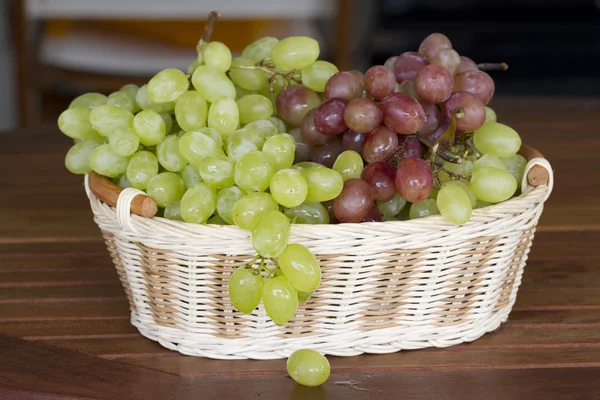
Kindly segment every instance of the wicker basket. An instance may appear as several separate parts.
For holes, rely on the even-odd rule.
[[[115,208],[99,200],[86,175],[86,189],[96,221],[101,230],[129,300],[132,324],[145,336],[183,354],[222,359],[271,359],[287,357],[298,348],[311,348],[330,355],[351,356],[363,353],[389,353],[404,349],[449,346],[477,339],[506,321],[514,303],[536,225],[553,185],[551,165],[530,147],[527,165],[521,195],[503,203],[475,210],[469,222],[461,226],[450,225],[440,216],[408,221],[328,225],[292,225],[290,241],[305,244],[320,260],[323,274],[322,283],[310,299],[299,306],[296,316],[285,326],[279,328],[267,317],[262,306],[250,315],[241,314],[231,306],[228,296],[228,279],[234,269],[252,259],[254,254],[249,233],[234,226],[198,225],[157,218],[146,218],[130,213],[131,202],[145,200],[137,189],[122,190]]]

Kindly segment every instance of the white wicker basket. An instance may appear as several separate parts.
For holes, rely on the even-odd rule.
[[[440,216],[408,221],[396,222],[326,225],[292,225],[290,241],[305,244],[321,262],[323,274],[322,283],[308,301],[300,305],[295,317],[285,327],[278,327],[267,317],[262,306],[251,315],[240,314],[231,306],[228,296],[228,279],[234,269],[252,259],[254,254],[249,233],[234,226],[198,225],[157,218],[146,218],[130,214],[131,201],[140,191],[128,188],[120,193],[116,209],[102,202],[93,194],[86,175],[86,189],[96,221],[101,230],[130,302],[132,322],[143,335],[183,354],[223,359],[271,359],[288,357],[295,349],[309,348],[331,355],[350,356],[366,353],[386,353],[434,346],[443,347],[474,340],[505,322],[514,303],[536,226],[553,183],[551,166],[544,158],[533,158],[528,163],[522,185],[523,194],[506,202],[474,211],[469,222],[461,226],[450,225]],[[528,185],[528,173],[535,165],[548,171],[547,184],[536,187]]]

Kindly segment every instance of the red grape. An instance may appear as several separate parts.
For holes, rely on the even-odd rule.
[[[456,75],[458,71],[461,62],[459,54],[455,50],[451,49],[442,49],[435,54],[430,60],[431,64],[439,65],[444,67],[449,70],[452,75]]]
[[[295,127],[300,125],[304,116],[308,113],[308,111],[318,106],[321,102],[321,100],[317,94],[317,93],[302,85],[295,85],[282,90],[277,97],[276,104],[278,113],[281,118],[287,124]]]
[[[423,101],[436,104],[445,100],[452,94],[453,84],[454,84],[452,74],[444,67],[432,64],[431,65],[425,66],[417,75],[414,81],[415,89],[419,96]]]
[[[313,148],[311,154],[311,161],[316,162],[325,166],[332,169],[334,163],[343,150],[342,148],[341,141],[337,137],[333,136],[333,140],[327,143]]]
[[[419,202],[429,197],[433,187],[433,179],[432,172],[427,163],[422,158],[408,158],[403,160],[399,163],[396,171],[395,182],[396,189],[401,196],[408,201],[414,203]]]
[[[394,92],[396,81],[394,73],[389,69],[383,66],[378,65],[370,68],[365,74],[364,81],[365,90],[368,95],[376,99],[380,100],[390,95]]]
[[[346,72],[348,72],[357,78],[361,84],[362,85],[364,85],[364,75],[363,73],[357,70],[349,70]],[[364,86],[363,86],[361,90],[361,94],[364,87]]]
[[[289,134],[293,136],[296,142],[295,149],[295,154],[294,163],[305,161],[309,161],[311,157],[312,145],[306,142],[304,138],[301,134],[299,128],[294,128],[290,130]]]
[[[363,145],[362,154],[364,160],[370,163],[380,161],[384,161],[398,148],[398,135],[388,128],[384,126],[381,126],[368,134]]]
[[[373,193],[370,185],[363,180],[358,178],[355,178],[345,181],[342,191],[339,196],[333,200],[333,213],[340,222],[353,223],[358,223],[366,217],[373,205]]]
[[[433,33],[424,39],[420,45],[418,51],[418,53],[427,58],[430,59],[440,50],[445,49],[451,49],[452,45],[449,39],[444,35],[440,33]]]
[[[383,117],[383,113],[375,102],[369,98],[358,98],[350,101],[345,110],[344,115],[344,121],[350,129],[360,133],[367,133],[372,131],[381,124]]]
[[[363,148],[364,143],[367,135],[365,134],[361,134],[351,130],[349,130],[342,134],[342,146],[344,151],[348,150],[352,150],[361,153]]]
[[[380,107],[384,113],[384,117],[383,121],[385,125],[396,133],[405,134],[411,134],[417,132],[423,125],[425,117],[423,108],[419,102],[413,98],[403,93],[395,93],[388,97],[381,102]]]
[[[447,100],[442,103],[443,111],[445,113],[445,117],[450,120],[457,107],[462,107],[464,112],[464,117],[457,120],[457,129],[468,132],[472,132],[482,126],[485,121],[485,108],[482,102],[477,97],[470,93],[463,91],[459,91],[452,94]]]
[[[379,202],[387,201],[394,197],[396,193],[395,180],[395,171],[391,166],[384,162],[375,162],[367,165],[362,172],[361,178],[370,185],[373,191],[373,197],[375,201],[381,201]]]
[[[405,52],[399,56],[396,60],[394,67],[395,77],[398,83],[401,83],[407,80],[413,80],[421,69],[425,66],[429,64],[429,62],[426,58],[419,54],[414,52]]]
[[[371,209],[365,217],[361,222],[382,222],[382,217],[380,212],[377,206],[374,204]]]
[[[398,154],[403,158],[422,158],[425,152],[425,148],[423,144],[416,135],[401,135],[399,138],[399,146]]]
[[[425,121],[423,125],[419,131],[420,134],[425,135],[429,135],[434,132],[439,124],[440,116],[440,111],[436,104],[421,103],[424,109]]]
[[[475,95],[486,106],[492,99],[495,89],[495,85],[493,80],[486,72],[478,70],[470,70],[458,74],[454,79],[454,91],[465,91]]]
[[[300,127],[300,132],[306,141],[314,145],[322,145],[329,142],[333,139],[333,136],[327,135],[324,134],[317,129],[315,123],[314,118],[318,108],[314,108],[307,113],[304,117],[302,123]]]
[[[395,63],[398,57],[399,56],[393,56],[389,58],[388,58],[384,64],[385,67],[389,69],[393,72],[395,72]]]
[[[340,71],[329,78],[329,79],[325,86],[324,93],[324,99],[341,98],[349,101],[355,98],[362,97],[363,89],[363,82],[357,74],[353,72],[344,71]]]
[[[333,202],[332,200],[321,203],[326,207],[330,218],[330,224],[336,224],[340,222],[335,215],[333,211]]]
[[[478,66],[477,65],[474,61],[469,58],[465,56],[460,56],[460,64],[457,73],[461,73],[470,70],[479,70]]]
[[[317,109],[314,119],[316,128],[321,132],[327,135],[335,135],[340,134],[347,130],[348,128],[344,120],[344,113],[348,104],[348,101],[341,98],[332,98],[321,104]]]

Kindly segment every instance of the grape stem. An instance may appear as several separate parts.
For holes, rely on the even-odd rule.
[[[274,268],[273,270],[267,267],[265,263],[265,262],[267,259],[263,257],[261,257],[261,261],[259,266],[257,270],[261,273],[264,272],[269,275],[270,278],[273,278],[275,276],[275,272]],[[272,259],[268,259],[270,260],[273,262],[275,261]]]
[[[196,47],[197,53],[201,54],[203,50],[205,44],[210,42],[210,40],[216,22],[220,16],[220,12],[214,10],[209,13],[208,17],[208,21],[205,27],[203,34]]]
[[[503,62],[501,63],[483,63],[477,64],[477,66],[480,70],[487,71],[497,70],[504,71],[508,69],[508,64]]]
[[[260,256],[258,255],[256,255],[252,260],[245,264],[245,267],[249,268],[253,268],[253,266],[256,262]]]
[[[283,88],[286,88],[293,82],[297,84],[302,84],[301,76],[298,71],[294,69],[290,71],[286,72],[280,70],[276,68],[275,64],[271,62],[267,59],[266,59],[256,64],[251,66],[238,66],[234,68],[246,69],[259,70],[266,72],[269,76],[268,80],[269,84],[269,91],[272,96],[274,93],[274,86],[277,81],[277,76],[281,77],[283,81]]]

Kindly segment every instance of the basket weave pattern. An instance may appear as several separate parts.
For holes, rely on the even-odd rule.
[[[234,269],[251,260],[254,255],[249,233],[234,226],[197,225],[157,218],[143,218],[129,213],[129,205],[139,190],[127,189],[121,193],[116,209],[98,200],[86,186],[96,222],[100,227],[130,303],[132,322],[142,334],[168,348],[185,354],[225,359],[230,358],[270,359],[287,357],[298,348],[312,348],[325,354],[348,356],[364,353],[386,353],[434,346],[443,347],[474,340],[505,322],[514,303],[527,257],[544,203],[552,190],[552,169],[545,159],[532,159],[527,166],[526,171],[539,164],[550,172],[549,185],[529,188],[524,178],[522,195],[501,204],[475,210],[469,222],[461,226],[450,225],[440,216],[396,222],[328,225],[292,225],[290,241],[304,244],[316,255],[322,266],[322,283],[308,301],[301,303],[295,316],[286,326],[278,327],[266,315],[261,305],[252,315],[241,314],[234,309],[228,298],[228,280]]]

